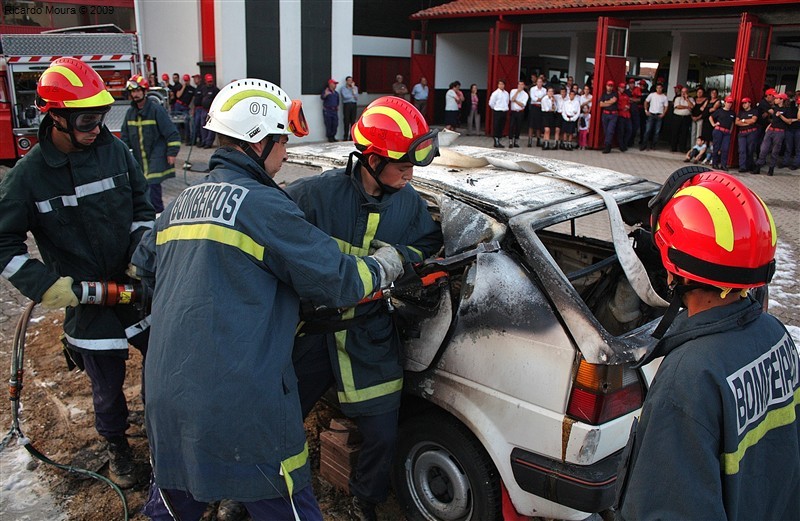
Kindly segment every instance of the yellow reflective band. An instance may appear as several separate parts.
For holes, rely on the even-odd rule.
[[[772,246],[775,246],[777,242],[777,232],[775,224],[771,213],[768,207],[758,195],[755,194],[765,211],[769,221],[771,232],[771,242]]]
[[[396,160],[401,158],[406,154],[402,152],[397,152],[389,150],[387,150],[387,155],[391,158]]]
[[[70,69],[64,66],[60,65],[54,65],[49,68],[46,72],[51,72],[60,74],[66,78],[70,83],[72,85],[76,87],[82,87],[83,83],[77,75]]]
[[[239,102],[247,98],[257,97],[269,99],[278,105],[282,110],[286,110],[286,104],[279,98],[273,94],[259,90],[252,89],[239,92],[230,97],[222,106],[220,109],[221,112],[226,112],[232,109]]]
[[[365,297],[373,292],[373,282],[372,273],[366,263],[362,258],[358,257],[354,257],[356,260],[358,273],[363,285],[364,289],[363,297]]]
[[[370,145],[372,143],[362,135],[359,129],[357,124],[352,127],[353,138],[355,142],[361,145],[366,146]]]
[[[378,213],[369,213],[365,233],[362,244],[362,248],[365,250],[368,250],[372,241],[375,237],[380,220],[381,215]]]
[[[160,179],[168,176],[175,173],[175,168],[173,167],[161,172],[150,172],[145,175],[145,178],[148,180]]]
[[[759,425],[747,433],[739,444],[737,451],[732,453],[724,453],[722,461],[723,470],[726,475],[733,475],[739,473],[740,463],[749,448],[756,445],[767,433],[774,429],[789,425],[796,421],[796,408],[800,403],[800,387],[794,392],[794,399],[786,405],[780,408],[770,411],[759,424]]]
[[[247,235],[239,231],[216,224],[206,223],[202,224],[181,225],[171,226],[157,233],[156,244],[161,245],[171,241],[180,240],[208,240],[232,246],[260,261],[264,258],[264,247]]]
[[[81,100],[72,100],[64,101],[65,107],[72,108],[90,108],[106,106],[113,104],[114,100],[112,96],[105,89],[92,96]]]
[[[363,118],[374,113],[385,115],[393,120],[398,126],[403,136],[409,139],[413,139],[413,133],[407,120],[395,109],[389,107],[377,106],[365,111],[362,115]]]
[[[168,142],[167,145],[169,147],[173,147],[175,146],[180,147],[181,143],[180,141],[174,141],[172,142]]]
[[[394,380],[370,387],[364,389],[339,392],[337,394],[340,403],[357,403],[380,397],[389,395],[402,390],[403,380],[401,377],[400,379]]]
[[[284,460],[280,463],[282,474],[283,474],[289,496],[291,498],[293,494],[293,479],[290,473],[306,465],[308,458],[308,445],[306,441],[303,451],[296,455],[290,457]]]
[[[147,120],[138,119],[136,120],[130,120],[128,121],[128,125],[136,127],[141,127],[151,125],[155,125],[157,124],[156,120],[151,119]]]
[[[706,209],[713,222],[716,243],[725,250],[729,252],[733,251],[734,241],[734,233],[732,221],[729,213],[720,198],[712,191],[706,187],[698,186],[690,186],[677,192],[674,197],[691,196],[698,200]]]

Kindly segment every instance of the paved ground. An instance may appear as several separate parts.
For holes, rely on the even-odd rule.
[[[783,321],[800,327],[800,222],[800,170],[777,169],[774,176],[731,173],[742,178],[766,203],[772,212],[778,228],[779,242],[784,245],[791,261],[783,266],[778,265],[778,271],[782,278],[782,288],[788,299],[781,308],[771,309]],[[602,154],[598,151],[543,151],[537,148],[528,148],[524,145],[520,148],[515,148],[515,152],[572,161],[592,166],[602,167],[639,176],[661,183],[676,169],[686,164],[682,162],[683,154],[664,151],[652,151],[642,152],[632,149],[624,153],[616,150],[609,154]],[[177,177],[164,182],[164,202],[170,201],[188,185],[203,179],[204,173],[181,169],[188,155],[196,170],[202,163],[207,163],[214,149],[190,149],[183,147],[176,163],[178,173]],[[0,332],[8,334],[26,300],[4,279],[0,278]],[[297,178],[313,174],[312,169],[287,163],[277,176],[275,181],[289,183]],[[454,144],[490,147],[493,139],[487,137],[460,136]],[[292,139],[293,143],[301,143],[300,139]]]

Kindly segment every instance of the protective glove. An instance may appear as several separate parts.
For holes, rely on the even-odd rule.
[[[391,247],[392,245],[386,242],[380,240],[374,239],[373,239],[370,244],[369,250],[368,251],[369,255],[371,255],[375,253],[379,248],[388,246]]]
[[[134,264],[130,263],[129,263],[127,268],[125,272],[127,276],[133,279],[137,280],[141,280],[141,276],[139,276],[137,272],[137,268]]]
[[[382,289],[387,287],[403,274],[403,258],[395,248],[391,246],[381,246],[370,256],[379,264],[381,279],[380,286]]]
[[[66,307],[76,307],[79,303],[78,299],[72,289],[73,281],[72,277],[61,277],[43,294],[41,304],[45,309],[58,309]]]

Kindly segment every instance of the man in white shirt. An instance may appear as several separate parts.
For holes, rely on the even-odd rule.
[[[498,81],[497,88],[491,95],[489,101],[489,106],[493,113],[494,148],[505,148],[501,142],[508,112],[510,99],[509,94],[505,89],[505,81],[502,79]]]
[[[511,115],[509,135],[510,141],[509,148],[514,147],[519,148],[518,142],[521,128],[524,116],[524,111],[529,99],[528,93],[525,90],[525,83],[519,80],[517,88],[513,89],[510,94],[510,107]]]
[[[655,150],[656,143],[658,142],[663,120],[667,112],[668,104],[668,98],[663,92],[663,84],[659,83],[656,86],[656,91],[649,94],[645,101],[645,114],[647,118],[645,134],[641,142],[640,150],[645,150],[649,144],[651,150]]]
[[[542,99],[546,96],[547,90],[544,86],[544,80],[541,78],[537,78],[535,84],[531,86],[529,96],[529,102],[530,104],[528,116],[528,148],[532,147],[533,143],[533,136],[535,132],[537,140],[536,146],[540,146],[543,126],[543,118],[541,106]]]

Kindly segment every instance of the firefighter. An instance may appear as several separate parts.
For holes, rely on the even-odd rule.
[[[128,110],[121,131],[121,138],[132,150],[143,171],[149,186],[149,198],[157,214],[164,210],[161,182],[169,178],[175,177],[175,159],[180,149],[181,139],[178,131],[166,110],[159,104],[146,95],[149,85],[146,79],[140,75],[134,75],[127,81],[126,90],[130,93],[131,106]]]
[[[420,262],[438,251],[442,245],[441,229],[429,214],[426,204],[409,183],[415,167],[427,166],[439,152],[436,131],[430,130],[423,116],[413,104],[399,97],[387,96],[373,101],[353,126],[351,134],[357,149],[350,154],[347,167],[296,181],[286,189],[312,223],[334,238],[343,253],[365,255],[373,239],[394,245],[407,263]],[[375,506],[385,501],[388,493],[390,469],[395,447],[403,374],[401,363],[401,342],[384,302],[376,302],[349,309],[344,313],[340,324],[333,323],[328,334],[306,334],[296,339],[294,356],[303,414],[307,415],[324,392],[335,382],[342,411],[356,422],[364,440],[350,485],[356,519],[376,520]]]
[[[128,409],[123,391],[129,343],[146,354],[149,317],[144,318],[131,306],[106,307],[79,305],[72,288],[73,282],[88,281],[131,282],[124,276],[132,254],[145,230],[153,226],[154,213],[146,197],[147,184],[138,165],[124,144],[112,135],[104,125],[104,119],[114,101],[97,72],[80,60],[66,57],[55,60],[41,76],[37,86],[37,105],[44,115],[38,132],[39,142],[7,175],[0,186],[0,266],[3,276],[26,296],[49,309],[65,308],[64,341],[70,360],[84,370],[91,381],[96,430],[107,442],[111,480],[125,489],[135,485],[139,476],[132,459],[125,433],[128,427]],[[43,261],[30,257],[25,243],[28,230],[32,233]]]
[[[288,135],[304,136],[308,133],[300,102],[291,100],[281,88],[259,79],[242,79],[226,85],[212,103],[206,127],[220,135],[221,146],[213,155],[205,182],[185,189],[157,219],[154,229],[145,235],[133,259],[149,287],[155,278],[151,347],[145,370],[149,382],[146,420],[155,480],[144,512],[155,520],[172,520],[168,505],[177,520],[198,520],[209,502],[225,499],[243,502],[255,520],[295,519],[294,510],[302,521],[323,519],[310,485],[308,452],[291,356],[301,297],[332,307],[351,305],[394,280],[403,271],[399,255],[394,248],[384,247],[365,257],[341,254],[334,240],[307,222],[299,208],[272,179],[285,160]]]
[[[800,386],[800,366],[796,347],[785,326],[767,312],[747,290],[768,284],[775,270],[776,226],[764,202],[735,177],[718,171],[697,172],[699,167],[685,167],[674,174],[651,203],[655,245],[660,253],[674,300],[654,335],[660,340],[639,365],[664,356],[645,401],[638,426],[635,420],[624,469],[620,471],[621,514],[624,519],[689,519],[768,520],[800,519],[800,426],[796,416]],[[686,308],[675,317],[680,306]]]

